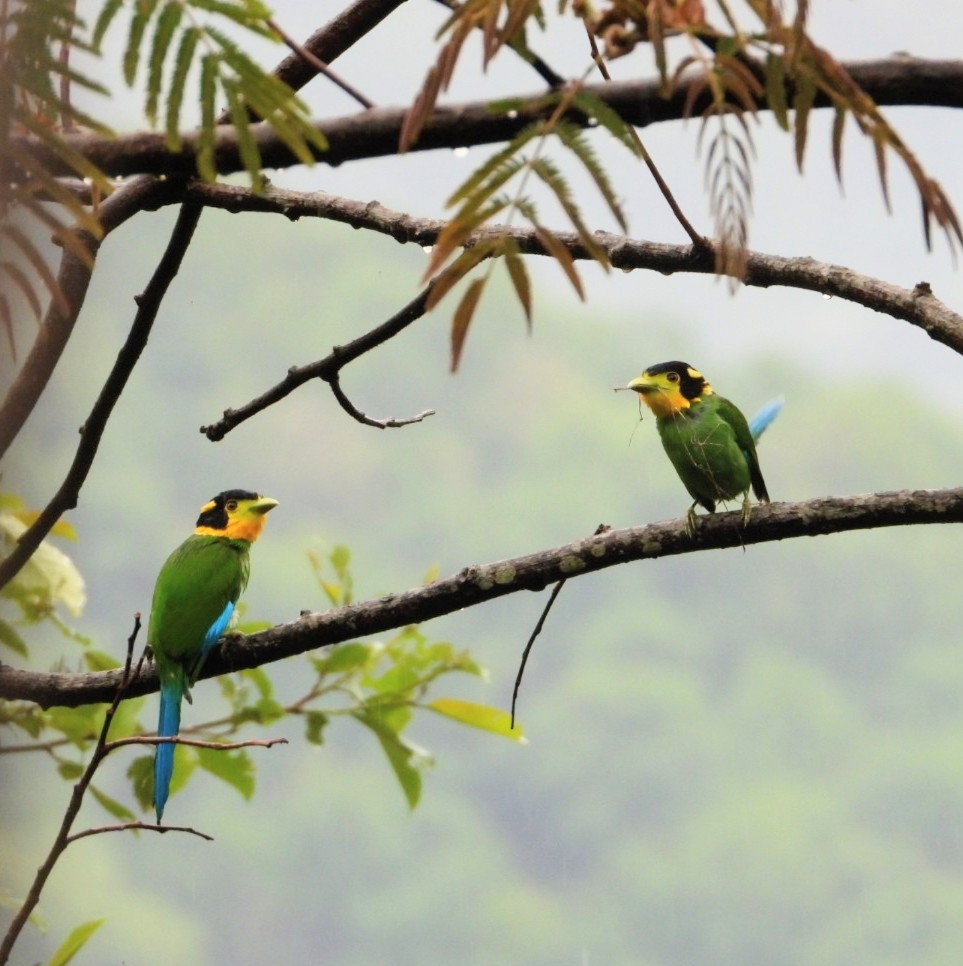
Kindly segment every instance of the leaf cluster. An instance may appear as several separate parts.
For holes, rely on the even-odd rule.
[[[590,125],[603,127],[636,154],[639,150],[630,128],[612,108],[577,85],[545,97],[542,105],[553,109],[549,118],[533,121],[490,157],[459,186],[446,203],[456,211],[434,243],[425,276],[433,281],[426,308],[431,309],[482,261],[500,258],[529,326],[532,318],[532,292],[529,277],[517,243],[507,231],[517,216],[531,225],[547,253],[556,261],[579,298],[585,299],[584,287],[572,253],[557,238],[541,216],[532,185],[541,187],[562,212],[591,258],[605,270],[610,268],[608,256],[588,226],[569,180],[559,163],[548,154],[551,146],[558,148],[584,171],[600,193],[610,213],[623,231],[627,230],[627,222],[615,188],[585,130],[568,117],[569,111],[587,118]],[[492,274],[493,261],[486,273],[468,283],[454,313],[451,334],[451,369],[458,367],[468,330],[481,296]],[[505,230],[494,228],[479,238],[479,230],[500,215]],[[515,101],[493,105],[493,110],[508,112],[518,110]]]
[[[187,97],[190,78],[196,73],[202,123],[197,131],[196,156],[198,174],[208,182],[216,179],[215,153],[218,119],[216,107],[219,98],[226,100],[229,118],[236,131],[242,159],[255,190],[262,187],[260,152],[251,125],[259,119],[270,125],[300,162],[312,165],[315,151],[325,151],[328,142],[310,123],[307,106],[283,80],[264,71],[219,24],[220,20],[251,35],[275,41],[277,37],[270,25],[271,10],[259,0],[146,0],[127,6],[120,0],[107,0],[93,29],[92,42],[98,51],[109,28],[122,8],[131,10],[123,59],[123,74],[128,86],[133,86],[142,72],[145,91],[145,115],[151,124],[163,123],[168,147],[175,152],[183,148],[183,107],[196,99]]]
[[[183,726],[180,736],[205,741],[216,747],[181,746],[178,753],[171,791],[182,789],[199,769],[225,782],[249,799],[255,791],[255,765],[248,749],[218,751],[216,745],[231,742],[246,725],[269,726],[287,718],[303,720],[306,741],[321,745],[329,722],[342,718],[359,723],[376,737],[411,807],[417,805],[422,789],[422,774],[432,761],[428,752],[411,742],[405,733],[417,710],[430,711],[483,730],[521,740],[521,729],[511,729],[508,714],[497,709],[458,699],[431,697],[437,681],[451,673],[485,674],[470,655],[447,642],[431,641],[414,625],[387,641],[351,642],[309,658],[308,684],[303,694],[292,700],[281,700],[269,674],[260,667],[217,679],[227,710],[219,719]],[[60,776],[74,782],[83,772],[85,758],[101,732],[107,710],[104,704],[42,710],[28,703],[0,702],[0,732],[29,739],[25,744],[0,740],[0,754],[42,752],[54,761]],[[348,548],[337,546],[325,560],[314,554],[311,559],[321,590],[332,603],[350,603],[354,581]],[[142,697],[123,701],[112,719],[110,741],[153,733],[142,720],[149,701]],[[126,772],[137,807],[148,811],[153,798],[153,752],[134,758]],[[125,823],[137,820],[132,808],[91,784],[90,791],[96,801],[112,817]],[[90,670],[104,670],[118,665],[114,659],[84,644],[83,661]],[[253,633],[265,626],[249,620],[238,627],[238,632]]]
[[[744,270],[751,202],[750,164],[752,141],[748,122],[754,118],[759,106],[768,105],[780,127],[792,135],[797,166],[802,172],[811,110],[819,99],[835,108],[831,149],[837,177],[842,181],[842,154],[844,125],[848,116],[872,143],[885,203],[889,209],[887,158],[894,153],[910,174],[921,200],[925,241],[929,248],[933,224],[942,229],[951,248],[963,242],[963,229],[949,199],[871,99],[837,60],[811,38],[807,30],[808,2],[798,0],[790,17],[779,0],[748,0],[746,7],[753,22],[741,24],[727,0],[715,0],[720,24],[710,24],[701,0],[650,0],[642,5],[615,0],[586,21],[604,44],[607,57],[624,56],[641,43],[651,44],[666,96],[686,86],[685,116],[700,112],[704,125],[711,120],[716,130],[707,153],[706,179],[717,236],[717,271],[738,279]],[[667,53],[668,39],[681,35],[687,38],[693,52],[671,70]]]
[[[95,211],[88,208],[69,185],[52,176],[24,146],[24,134],[46,147],[98,193],[110,192],[109,180],[60,136],[60,131],[81,124],[101,134],[109,134],[109,128],[71,103],[71,87],[105,95],[107,91],[99,82],[71,67],[65,52],[72,48],[91,52],[91,45],[77,35],[82,23],[75,13],[73,0],[40,0],[27,4],[0,5],[0,156],[4,169],[0,184],[0,320],[12,355],[15,351],[14,322],[22,305],[37,319],[41,318],[46,293],[63,314],[69,310],[36,236],[39,229],[86,264],[91,263],[90,240],[102,234]]]
[[[234,126],[245,167],[255,191],[262,188],[261,158],[253,125],[259,120],[271,126],[299,161],[309,165],[327,146],[326,138],[311,125],[307,107],[283,81],[262,69],[227,31],[280,41],[269,23],[270,10],[259,0],[105,0],[92,27],[76,14],[74,0],[36,0],[0,5],[0,157],[4,162],[0,186],[0,321],[13,354],[15,321],[24,306],[39,321],[48,297],[63,316],[71,311],[37,236],[44,233],[89,267],[97,240],[103,235],[98,216],[99,200],[114,188],[107,176],[72,147],[63,134],[80,127],[109,137],[112,132],[99,118],[78,108],[74,95],[79,91],[109,96],[106,86],[70,64],[72,52],[99,58],[106,34],[126,15],[127,23],[122,65],[125,83],[144,87],[146,120],[163,126],[169,149],[183,150],[185,105],[200,104],[200,122],[193,144],[198,176],[211,182],[216,179],[217,128],[227,120]],[[75,178],[56,178],[28,147],[35,140],[67,166]],[[218,102],[226,103],[227,114],[218,115]]]

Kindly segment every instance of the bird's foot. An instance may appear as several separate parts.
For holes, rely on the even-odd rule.
[[[748,526],[751,514],[751,504],[747,493],[744,499],[742,506],[742,521],[743,527]]]
[[[685,530],[687,536],[691,539],[695,537],[697,526],[696,505],[694,502],[689,509],[686,517]]]

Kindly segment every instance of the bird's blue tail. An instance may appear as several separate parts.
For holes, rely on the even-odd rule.
[[[179,677],[175,680],[162,683],[160,693],[160,707],[158,729],[158,737],[175,737],[179,731],[182,699],[184,691],[183,680]],[[154,769],[154,804],[158,823],[160,823],[165,805],[168,797],[174,762],[175,743],[164,743],[156,745]]]
[[[762,407],[753,417],[750,421],[750,431],[755,442],[757,442],[763,433],[779,414],[784,404],[784,397],[780,396],[772,400]]]

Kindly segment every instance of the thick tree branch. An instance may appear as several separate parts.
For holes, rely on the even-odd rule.
[[[897,105],[963,107],[963,61],[930,61],[907,57],[895,57],[884,60],[848,63],[842,65],[880,107]],[[487,100],[436,109],[412,150],[432,150],[507,141],[532,121],[548,118],[555,106],[544,104],[541,91],[519,99],[528,105],[506,113],[493,113]],[[195,173],[196,134],[185,134],[183,152],[169,151],[164,132],[138,132],[112,139],[86,134],[69,135],[67,143],[112,176],[125,176],[142,173],[189,176]],[[328,151],[315,153],[319,161],[333,165],[355,160],[396,155],[405,109],[377,109],[345,117],[318,120],[315,124],[328,140]],[[686,98],[692,81],[681,81],[670,98],[662,98],[657,80],[590,85],[585,88],[615,108],[626,121],[638,126],[684,118]],[[300,163],[269,125],[263,123],[252,126],[265,168],[284,168]],[[216,168],[222,175],[244,170],[233,126],[221,125],[215,137]],[[44,146],[30,141],[24,144],[52,174],[66,176],[72,174],[63,161]],[[573,112],[570,121],[587,126],[590,120],[579,112]],[[697,97],[691,109],[696,116],[706,105]],[[825,99],[817,95],[814,107],[830,106]]]
[[[558,581],[630,562],[716,549],[739,548],[786,539],[915,524],[963,523],[963,487],[941,490],[904,491],[815,499],[798,503],[778,503],[754,507],[749,525],[743,528],[741,510],[701,518],[695,538],[686,536],[684,519],[595,534],[560,547],[494,563],[467,567],[457,574],[404,592],[323,612],[312,613],[249,637],[231,637],[212,653],[201,676],[207,678],[276,661],[322,647],[424,621],[523,590],[538,591]],[[121,672],[77,673],[25,671],[0,664],[0,699],[31,701],[42,706],[74,706],[111,700],[121,679]],[[157,690],[156,672],[149,670],[132,681],[126,693],[132,696]]]
[[[782,286],[808,290],[844,299],[917,326],[935,340],[963,355],[963,316],[954,312],[936,297],[924,281],[908,289],[835,265],[808,258],[791,258],[750,251],[747,257],[746,285],[761,287]],[[185,186],[183,197],[232,212],[274,212],[293,220],[303,217],[318,217],[385,234],[400,242],[431,246],[447,223],[439,219],[419,218],[387,208],[375,202],[364,203],[320,193],[307,193],[270,188],[260,196],[243,187],[192,182]],[[679,272],[710,274],[716,271],[711,255],[688,246],[649,242],[598,231],[594,237],[615,267],[622,269],[646,269],[669,275]],[[468,239],[469,247],[491,237],[509,235],[525,254],[550,255],[533,229],[494,225],[474,232]],[[278,396],[273,390],[228,415],[218,425],[218,440],[234,425],[287,394],[311,376],[293,381],[290,374]],[[592,258],[574,231],[555,235],[576,259]],[[300,375],[310,367],[301,367],[291,371]],[[233,417],[243,411],[244,417],[235,421]],[[313,366],[330,364],[328,359]]]

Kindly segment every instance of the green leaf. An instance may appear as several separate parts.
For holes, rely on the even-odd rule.
[[[173,38],[181,19],[184,7],[176,2],[166,4],[157,20],[152,41],[147,88],[147,97],[145,111],[147,117],[151,124],[156,123],[158,107],[162,86],[164,64]]]
[[[196,9],[206,10],[224,17],[262,36],[274,38],[275,34],[263,23],[272,16],[271,10],[264,4],[253,0],[246,0],[242,3],[230,2],[226,0],[191,0],[191,6]]]
[[[151,807],[153,799],[153,755],[145,755],[134,759],[128,768],[126,774],[132,785],[132,790],[141,809],[146,810]]]
[[[378,739],[398,780],[410,808],[414,810],[420,798],[422,787],[421,770],[431,762],[427,753],[405,742],[396,731],[386,724],[382,715],[367,710],[353,712],[353,717],[372,731]]]
[[[123,5],[123,0],[107,0],[100,12],[93,31],[91,43],[93,48],[99,52],[99,48],[106,33],[112,21]]]
[[[583,89],[575,94],[572,98],[572,104],[586,116],[594,119],[637,157],[642,157],[642,151],[633,127],[621,117],[619,113],[598,96]]]
[[[271,698],[273,695],[273,683],[263,668],[257,667],[258,668],[247,669],[240,672],[241,678],[252,682],[262,698]]]
[[[201,123],[196,160],[197,170],[202,179],[213,183],[217,177],[217,172],[214,145],[214,133],[216,125],[215,106],[219,73],[220,57],[216,54],[206,54],[201,62],[199,93],[201,109]]]
[[[785,131],[789,131],[788,105],[785,84],[785,61],[781,55],[770,53],[767,58],[764,69],[765,90],[767,101],[779,126]]]
[[[83,656],[84,662],[89,670],[96,672],[110,670],[120,666],[115,657],[107,653],[95,650],[86,650]]]
[[[112,740],[116,740],[137,735],[143,734],[144,729],[140,721],[140,716],[147,702],[147,698],[144,696],[123,700],[114,715],[111,725],[109,736]]]
[[[133,11],[128,37],[128,41],[123,60],[123,70],[124,78],[129,87],[133,85],[136,75],[140,57],[140,47],[149,22],[157,6],[158,0],[140,0],[132,5]]]
[[[535,122],[522,129],[505,147],[494,154],[477,169],[446,201],[446,207],[451,207],[472,196],[479,187],[492,175],[505,168],[526,144],[543,132],[545,125],[541,122]],[[513,170],[518,170],[521,166],[520,162],[516,162]]]
[[[128,808],[109,796],[108,796],[93,785],[89,785],[89,790],[101,806],[112,816],[122,822],[131,822],[136,820],[135,814]]]
[[[26,645],[22,638],[12,625],[0,618],[0,643],[12,650],[19,655],[26,658],[28,655],[28,650]]]
[[[180,130],[180,115],[188,73],[192,65],[194,53],[202,33],[198,28],[192,27],[183,33],[175,57],[166,106],[166,140],[168,148],[173,151],[180,150],[182,145]]]
[[[69,781],[73,781],[79,778],[84,773],[84,768],[81,764],[71,761],[62,761],[58,763],[57,770],[61,777]]]
[[[306,722],[305,737],[308,742],[319,745],[323,744],[323,731],[329,722],[329,718],[326,714],[316,711],[308,711],[305,716]]]
[[[373,645],[359,642],[352,642],[338,645],[317,665],[319,673],[328,674],[342,673],[353,670],[366,664],[374,651]]]
[[[512,729],[510,714],[500,709],[459,699],[439,698],[430,702],[426,707],[440,714],[467,725],[507,737],[520,742],[526,741],[519,725]]]
[[[106,922],[106,917],[101,919],[91,920],[75,928],[56,951],[48,962],[47,966],[66,966],[82,948],[96,931]]]
[[[88,705],[76,708],[54,707],[47,712],[50,727],[62,733],[67,739],[80,748],[84,747],[96,737],[102,724],[104,711],[103,706]]]
[[[201,768],[235,788],[246,799],[250,799],[255,789],[254,768],[253,761],[244,749],[230,752],[206,748],[194,748],[197,755],[197,761]]]
[[[240,158],[250,178],[252,189],[256,195],[263,192],[263,180],[260,169],[261,165],[259,149],[253,136],[246,106],[241,95],[238,82],[232,79],[225,78],[222,82],[236,136]]]

